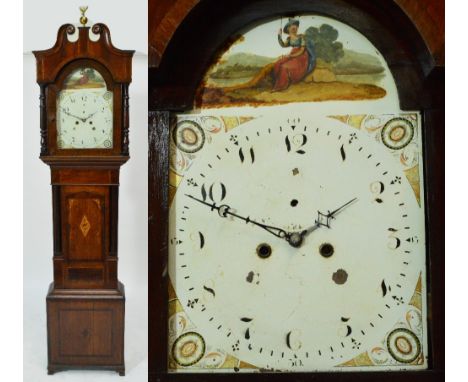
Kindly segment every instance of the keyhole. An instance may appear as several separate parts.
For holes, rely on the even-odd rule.
[[[319,247],[319,251],[322,256],[326,258],[330,257],[333,255],[334,251],[334,247],[329,243],[324,243]]]
[[[260,258],[265,259],[271,256],[272,250],[271,246],[265,243],[261,243],[263,244],[258,245],[256,250],[257,254]]]

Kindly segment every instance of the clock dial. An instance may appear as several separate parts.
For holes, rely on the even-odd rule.
[[[62,149],[83,149],[112,148],[113,144],[113,93],[107,89],[104,79],[94,68],[80,68],[70,74],[64,84],[64,88],[60,92],[57,99],[57,139],[58,147]]]
[[[275,115],[258,118],[214,139],[200,151],[180,182],[170,212],[170,278],[180,303],[197,330],[204,350],[205,342],[261,369],[302,371],[327,370],[340,365],[380,343],[404,314],[424,266],[424,220],[414,193],[401,168],[386,146],[371,139],[365,134],[329,118],[299,118],[287,120]],[[391,346],[392,355],[401,349],[401,359],[411,362],[420,355],[421,345],[417,337],[403,331],[406,337],[399,336]],[[178,124],[173,131],[174,138],[191,135],[189,129],[198,132],[202,128],[192,121]],[[192,358],[182,359],[184,343],[178,343],[176,362],[182,366],[191,362]],[[192,341],[193,352],[202,348]]]

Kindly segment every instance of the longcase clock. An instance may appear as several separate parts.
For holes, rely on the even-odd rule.
[[[60,27],[55,45],[51,49],[34,52],[37,62],[37,81],[40,87],[40,106],[41,160],[50,166],[53,204],[54,278],[47,295],[48,369],[49,375],[61,370],[86,368],[114,370],[124,376],[124,321],[125,299],[124,286],[118,279],[117,266],[119,169],[129,158],[129,103],[128,88],[131,81],[131,65],[134,51],[117,49],[112,44],[108,27],[103,24],[86,25],[87,19],[83,14],[80,28],[68,23]]]

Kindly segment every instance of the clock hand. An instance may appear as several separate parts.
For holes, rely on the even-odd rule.
[[[327,216],[330,218],[333,218],[346,207],[358,199],[357,196],[346,203],[339,207],[333,211],[331,213],[330,210]]]
[[[98,111],[95,112],[87,116],[83,121],[84,122],[85,122],[91,117],[97,113]]]
[[[263,224],[250,219],[250,217],[244,217],[235,213],[231,211],[231,207],[224,205],[216,206],[216,204],[212,204],[197,198],[188,194],[184,194],[194,200],[211,208],[212,211],[217,210],[220,217],[226,217],[229,215],[244,221],[247,223],[251,223],[260,227],[264,229],[275,236],[288,241],[292,245],[290,241],[291,234],[279,228],[272,226]]]
[[[343,205],[332,211],[330,212],[329,210],[328,214],[324,214],[319,211],[317,211],[318,215],[314,225],[301,232],[300,234],[302,238],[314,231],[322,226],[326,226],[327,228],[331,228],[330,225],[330,220],[332,219],[340,212],[346,207],[356,200],[358,198],[354,198]],[[326,218],[326,222],[324,223],[322,218]]]
[[[319,211],[316,212],[318,212],[318,216],[315,222],[316,224],[312,227],[319,226],[326,226],[327,228],[331,228],[330,225],[330,221],[335,218],[335,216],[355,201],[357,200],[357,197],[352,199],[346,203],[332,211],[328,211],[328,214],[324,214]],[[322,223],[322,218],[326,218],[326,223]]]
[[[83,122],[87,122],[85,121],[87,120],[80,117],[74,115],[68,112],[64,109],[62,107],[62,112],[70,116],[80,120]]]

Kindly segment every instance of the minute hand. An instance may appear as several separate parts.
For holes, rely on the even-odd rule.
[[[185,195],[189,197],[194,200],[211,208],[211,210],[217,210],[220,217],[226,217],[229,215],[241,220],[245,221],[247,224],[251,223],[262,228],[277,237],[288,240],[289,234],[285,231],[279,228],[273,226],[267,225],[257,222],[249,217],[244,217],[235,213],[231,211],[231,207],[227,205],[222,205],[218,206],[214,203],[212,204],[188,194]]]
[[[322,226],[324,226],[328,228],[330,228],[330,220],[334,218],[336,214],[340,212],[346,207],[356,200],[358,198],[354,198],[343,205],[332,211],[330,211],[326,215],[319,211],[317,211],[318,215],[314,225],[303,231],[302,231],[301,235],[304,236],[309,234]],[[325,218],[326,219],[325,223],[323,222],[323,218]]]
[[[97,113],[97,111],[87,116],[84,120],[85,123],[89,118],[90,118]]]
[[[343,205],[332,211],[331,212],[329,211],[327,215],[328,218],[334,218],[334,216],[340,212],[346,207],[356,200],[357,200],[357,198],[353,198],[353,199],[349,201]]]

